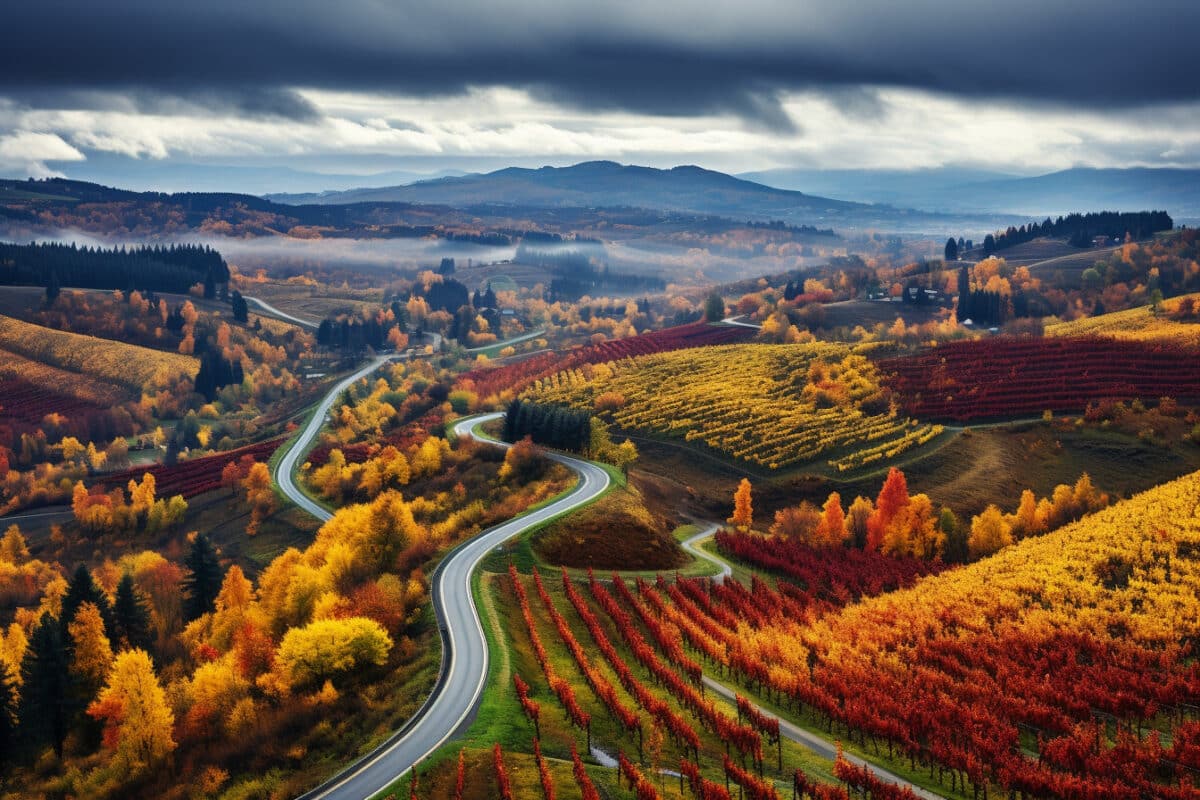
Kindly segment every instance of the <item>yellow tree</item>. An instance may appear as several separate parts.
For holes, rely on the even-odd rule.
[[[107,684],[88,709],[88,715],[105,723],[104,743],[113,753],[113,762],[131,773],[141,773],[162,760],[177,747],[173,737],[174,716],[155,673],[150,656],[142,649],[122,651],[116,656]]]
[[[261,462],[255,462],[251,467],[243,483],[247,501],[251,505],[252,511],[251,520],[247,527],[247,535],[254,535],[263,519],[271,514],[275,508],[276,497],[272,488],[270,473],[266,464]]]
[[[968,540],[969,552],[973,558],[992,554],[1013,543],[1013,539],[1010,525],[998,507],[993,504],[988,506],[983,512],[972,519],[971,531]]]
[[[1026,489],[1022,494],[1020,502],[1012,524],[1012,531],[1015,538],[1022,538],[1044,532],[1044,528],[1038,514],[1038,503],[1033,491]]]
[[[156,497],[156,480],[153,474],[145,472],[140,484],[132,478],[128,483],[128,489],[131,507],[135,513],[144,518],[154,504]]]
[[[12,524],[7,529],[3,537],[0,541],[0,560],[18,567],[30,556],[25,539],[16,524]]]
[[[747,478],[743,478],[734,494],[734,513],[727,521],[732,524],[739,530],[745,531],[749,530],[753,522],[752,496],[752,487],[750,482]]]
[[[71,672],[91,692],[100,687],[109,673],[113,660],[113,653],[110,641],[105,633],[104,623],[98,608],[94,603],[86,602],[81,604],[74,618],[68,625],[68,631],[72,645],[73,652]]]

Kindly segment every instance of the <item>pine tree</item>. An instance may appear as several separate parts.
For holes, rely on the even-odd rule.
[[[248,322],[248,306],[246,301],[239,291],[235,290],[232,294],[232,298],[231,302],[232,308],[232,313],[234,320],[243,324]]]
[[[207,536],[201,533],[196,535],[189,553],[184,562],[191,574],[183,581],[187,595],[185,601],[185,615],[187,620],[191,621],[213,610],[215,601],[223,581],[223,575],[216,552]]]
[[[725,304],[723,299],[719,294],[713,293],[707,298],[704,305],[704,313],[706,321],[711,322],[718,322],[724,317],[725,309]]]
[[[63,599],[59,621],[68,647],[70,643],[66,633],[78,610],[85,603],[92,603],[98,609],[104,624],[106,634],[114,629],[112,610],[107,597],[95,582],[91,573],[85,565],[80,564],[70,580],[67,593]]]
[[[944,252],[944,257],[946,262],[956,261],[958,257],[958,242],[952,237],[946,241]]]
[[[23,677],[19,717],[23,737],[31,744],[50,744],[61,759],[64,743],[74,711],[66,647],[60,623],[46,612],[35,629],[22,664]]]
[[[129,573],[125,573],[118,584],[113,609],[115,625],[114,638],[120,647],[150,649],[151,641],[149,615],[144,602],[134,585],[133,578]]]

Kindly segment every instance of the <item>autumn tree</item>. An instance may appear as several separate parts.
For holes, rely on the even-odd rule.
[[[5,562],[14,566],[19,566],[24,563],[29,556],[29,552],[26,541],[19,528],[16,524],[12,524],[7,529],[4,535],[0,540],[0,562]]]
[[[190,621],[212,610],[223,580],[223,574],[216,551],[206,535],[200,532],[194,537],[189,553],[184,562],[190,573],[184,581],[184,587],[186,592],[185,611],[185,618]]]
[[[879,550],[883,544],[886,533],[895,518],[908,504],[910,500],[904,473],[892,466],[889,471],[875,504],[874,510],[868,521],[867,549]]]
[[[773,535],[796,540],[817,547],[817,531],[821,523],[822,515],[811,503],[804,501],[799,506],[787,507],[778,510],[768,531]]]
[[[242,483],[247,502],[252,507],[251,519],[247,526],[246,533],[251,536],[255,535],[262,520],[274,512],[276,504],[276,496],[272,487],[271,477],[267,464],[254,461]]]
[[[752,487],[750,482],[747,478],[743,478],[734,494],[734,513],[727,521],[740,530],[745,531],[749,530],[753,523],[752,496]]]
[[[70,646],[70,673],[81,696],[90,699],[103,684],[113,661],[113,652],[99,609],[92,602],[85,602],[79,608],[68,627]]]
[[[393,641],[375,620],[358,617],[344,619],[327,619],[315,621],[305,626],[289,629],[280,644],[276,654],[277,665],[288,684],[294,687],[318,684],[325,679],[336,678],[366,666],[378,666],[385,663]]]
[[[874,504],[867,498],[857,496],[848,510],[846,521],[847,534],[854,547],[864,549],[867,544],[869,533],[869,521],[874,512]]]
[[[833,492],[828,497],[822,509],[821,519],[815,533],[815,543],[819,546],[831,547],[841,545],[846,537],[845,515],[841,503],[840,493]]]
[[[940,557],[944,549],[946,536],[938,529],[932,503],[929,497],[923,493],[912,496],[898,511],[885,530],[880,550],[886,554],[896,556],[908,556],[930,560]]]
[[[141,773],[163,760],[176,746],[173,736],[174,715],[154,671],[152,660],[145,651],[135,649],[122,652],[115,659],[106,686],[88,709],[88,715],[105,723],[104,740],[106,747],[113,751],[112,762],[132,774]]]
[[[976,558],[992,554],[1013,543],[1013,538],[1010,525],[998,507],[993,504],[987,507],[983,512],[972,519],[971,530],[968,540],[968,546],[971,557]]]
[[[61,625],[47,613],[43,615],[33,633],[22,664],[22,685],[19,709],[19,718],[23,739],[32,744],[50,744],[60,759],[71,719],[77,710],[73,707],[68,657]]]
[[[1039,516],[1037,510],[1037,499],[1033,491],[1027,489],[1022,492],[1020,503],[1011,523],[1013,537],[1017,539],[1039,534],[1045,531],[1044,522]]]

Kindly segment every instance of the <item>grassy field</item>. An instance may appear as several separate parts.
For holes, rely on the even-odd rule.
[[[849,300],[840,302],[829,303],[822,306],[825,313],[823,327],[828,328],[862,326],[869,329],[880,323],[891,325],[898,317],[903,319],[906,325],[928,322],[936,318],[938,307],[917,307],[910,304],[862,300]]]

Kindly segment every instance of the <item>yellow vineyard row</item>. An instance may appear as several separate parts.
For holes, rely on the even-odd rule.
[[[927,442],[942,429],[920,424],[900,416],[882,393],[874,364],[845,344],[819,342],[787,345],[754,344],[699,348],[650,355],[566,371],[536,382],[524,395],[529,399],[591,409],[596,405],[622,429],[644,430],[705,445],[740,460],[777,470],[837,454],[829,463],[842,472]]]

